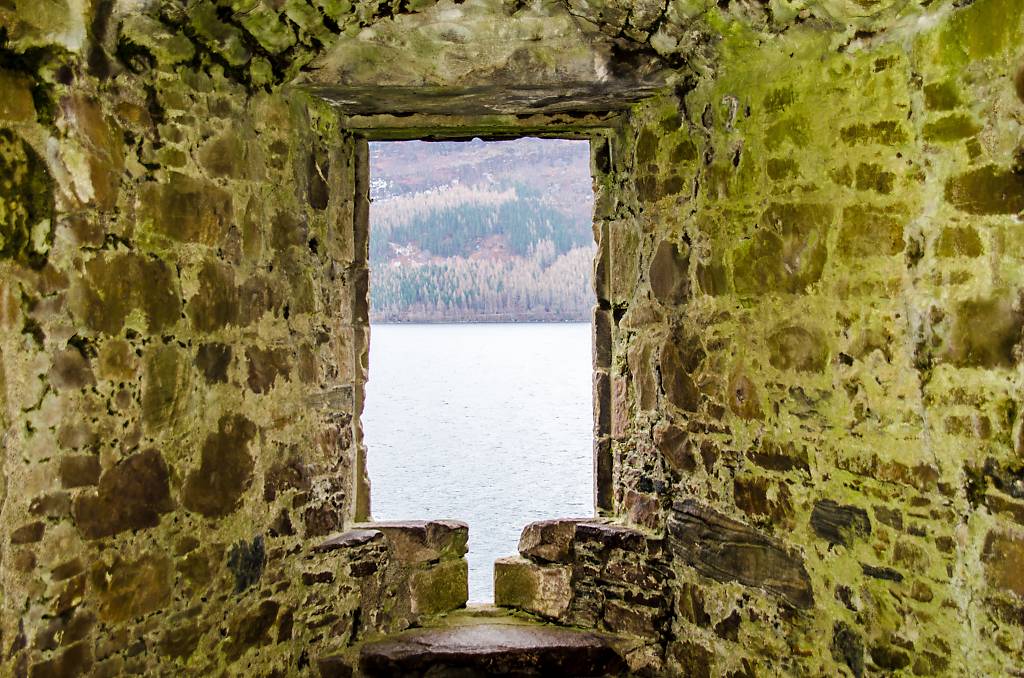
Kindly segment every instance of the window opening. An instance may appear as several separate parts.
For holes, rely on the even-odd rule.
[[[371,142],[370,303],[371,330],[369,376],[362,419],[371,487],[371,510],[374,520],[455,519],[469,523],[470,602],[493,601],[493,560],[515,553],[521,528],[535,519],[594,516],[591,315],[595,297],[590,280],[595,248],[591,229],[592,201],[588,141],[525,139],[503,142]]]

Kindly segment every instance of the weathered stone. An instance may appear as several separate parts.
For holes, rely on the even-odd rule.
[[[639,530],[629,527],[596,521],[576,523],[574,540],[577,545],[583,542],[589,542],[603,549],[619,549],[641,553],[645,552],[647,547],[647,537]]]
[[[161,515],[170,511],[174,506],[170,495],[168,467],[157,450],[150,449],[128,457],[104,472],[100,477],[98,489],[75,496],[72,511],[76,525],[86,538],[93,539],[109,536],[128,530],[151,528],[159,524]]]
[[[654,429],[654,444],[668,464],[669,468],[681,473],[691,473],[696,470],[697,466],[696,458],[689,434],[684,429],[663,422]]]
[[[38,265],[42,263],[52,238],[51,230],[54,204],[54,197],[52,181],[45,162],[32,147],[10,130],[0,128],[0,175],[5,179],[0,185],[0,201],[5,207],[0,213],[0,259],[10,258],[20,262]]]
[[[565,629],[498,624],[476,624],[468,626],[409,632],[389,639],[366,644],[360,651],[360,670],[368,677],[384,677],[424,675],[429,671],[441,675],[456,675],[471,678],[500,675],[596,676],[619,675],[627,669],[621,657],[605,640],[594,634]]]
[[[494,600],[496,606],[515,608],[552,619],[563,620],[569,609],[572,601],[573,591],[571,586],[572,568],[565,565],[549,564],[543,565],[515,556],[496,560],[494,566]]]
[[[288,350],[283,348],[269,349],[264,349],[257,347],[250,347],[245,350],[248,364],[248,384],[250,389],[257,393],[267,393],[279,378],[287,379],[291,371],[291,356]]]
[[[611,632],[647,638],[658,638],[664,629],[664,624],[666,616],[663,610],[641,605],[631,605],[619,600],[611,600],[606,603],[604,611],[604,623]]]
[[[234,275],[231,267],[212,261],[206,261],[198,274],[199,287],[197,293],[187,301],[186,311],[193,328],[201,332],[212,332],[236,323],[239,312],[239,300],[238,291],[234,283]]]
[[[241,657],[248,649],[269,643],[273,640],[270,633],[277,619],[280,608],[280,604],[273,600],[264,600],[243,613],[236,616],[229,624],[229,640],[225,643],[224,652],[229,661],[234,661]]]
[[[700,392],[689,371],[696,367],[693,363],[692,354],[681,354],[680,350],[674,342],[669,341],[662,345],[660,356],[660,366],[662,378],[662,386],[665,396],[670,403],[683,411],[695,412],[700,402]]]
[[[230,194],[213,184],[177,173],[170,173],[168,183],[144,185],[141,190],[138,209],[141,219],[149,222],[157,233],[179,241],[197,243],[210,246],[218,246],[225,236],[232,217],[232,202]]]
[[[358,529],[374,530],[382,532],[395,558],[404,565],[411,565],[441,560],[460,559],[465,555],[468,541],[468,525],[457,521],[441,520],[437,521],[399,521],[367,523],[354,526]]]
[[[843,213],[841,230],[837,240],[837,252],[841,257],[852,261],[871,256],[891,256],[902,252],[905,246],[903,222],[890,211],[884,211],[858,205],[846,208]]]
[[[519,542],[518,549],[522,557],[544,562],[567,563],[572,562],[573,552],[573,540],[577,523],[589,520],[585,518],[578,519],[558,519],[532,522],[523,529]]]
[[[85,641],[70,645],[62,652],[45,661],[32,664],[28,673],[29,678],[71,678],[88,675],[93,665],[94,659],[93,653],[89,643]]]
[[[183,488],[182,501],[186,508],[208,517],[218,517],[226,515],[236,510],[243,494],[251,485],[254,466],[254,460],[248,448],[257,431],[256,425],[241,415],[222,416],[218,423],[218,430],[208,435],[203,445],[199,468],[188,474]]]
[[[57,389],[81,389],[95,384],[95,378],[88,362],[84,355],[76,348],[69,348],[55,354],[49,376],[51,382]]]
[[[945,360],[962,367],[1007,367],[1015,363],[1013,349],[1021,339],[1024,326],[1024,315],[1010,296],[1003,295],[961,302],[955,309],[954,321],[942,355]]]
[[[15,73],[5,70],[0,70],[0,120],[16,123],[34,122],[36,118],[36,110],[32,96],[30,79],[23,74]]]
[[[831,500],[820,500],[815,503],[810,520],[810,524],[817,535],[833,544],[840,544],[849,546],[855,537],[871,534],[871,524],[866,510],[858,507],[838,504]]]
[[[100,619],[109,623],[116,623],[140,617],[161,608],[170,601],[172,586],[172,562],[166,555],[146,554],[134,560],[127,560],[116,554],[110,564],[99,562],[93,566],[90,577],[91,589],[98,598],[98,611]]]
[[[652,291],[656,299],[666,306],[674,306],[682,303],[689,294],[689,249],[684,245],[682,251],[678,244],[665,240],[659,244],[651,261],[649,272],[649,278]]]
[[[988,580],[994,587],[1011,592],[1024,599],[1024,536],[1015,532],[1008,532],[991,531],[986,536],[982,556],[982,560],[985,565]]]
[[[98,456],[89,454],[90,455],[71,455],[61,457],[59,473],[62,486],[66,488],[82,487],[96,485],[100,480],[101,469]]]
[[[789,293],[801,293],[821,277],[827,255],[826,246],[826,234],[833,217],[832,209],[824,205],[772,204],[762,215],[763,228],[734,252],[734,287],[740,295],[760,295],[774,292]]]
[[[742,373],[737,373],[730,379],[728,395],[728,404],[731,411],[742,419],[753,420],[764,418],[757,387],[752,380]]]
[[[960,211],[975,215],[1014,214],[1024,211],[1024,176],[992,165],[989,165],[952,178],[947,181],[945,189],[946,200]]]
[[[794,606],[807,609],[813,605],[813,592],[810,579],[800,557],[787,550],[779,543],[749,527],[699,504],[694,499],[675,503],[668,522],[669,545],[677,558],[703,575],[717,581],[737,581],[747,586],[757,587],[781,597]]]
[[[837,661],[841,661],[847,665],[855,678],[861,678],[864,674],[864,646],[862,637],[844,622],[836,622],[833,627],[833,638],[831,648],[832,655]]]
[[[799,372],[821,372],[828,363],[828,347],[822,338],[802,327],[791,326],[778,329],[768,338],[769,361],[774,368],[782,370],[795,370]]]
[[[147,328],[154,333],[162,332],[179,320],[181,304],[173,272],[162,260],[121,252],[101,253],[86,263],[81,277],[73,282],[70,298],[70,306],[77,319],[91,329],[109,335],[119,334],[132,311],[141,311]]]
[[[353,529],[340,534],[325,541],[319,544],[314,548],[314,552],[323,553],[328,553],[333,551],[359,547],[374,542],[383,541],[384,537],[382,532],[378,530],[366,529]]]
[[[427,568],[413,572],[409,579],[410,612],[419,615],[435,615],[464,607],[468,599],[468,564],[464,559],[460,558],[453,560],[447,560],[431,565]]]
[[[96,204],[99,209],[108,210],[116,206],[121,179],[125,164],[123,135],[115,122],[105,115],[99,102],[83,95],[74,95],[60,100],[65,119],[69,121],[80,136],[87,158],[91,186],[89,192],[78,189],[79,197]]]
[[[230,346],[222,343],[211,343],[201,345],[196,351],[195,365],[202,372],[207,384],[222,383],[227,382],[227,374],[230,366],[233,353]]]
[[[11,544],[20,544],[35,543],[41,541],[45,530],[45,524],[39,520],[22,526],[13,530],[10,534],[10,540]]]

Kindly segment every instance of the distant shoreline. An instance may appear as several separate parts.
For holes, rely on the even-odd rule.
[[[592,321],[588,318],[555,319],[551,318],[533,318],[529,319],[513,318],[493,318],[451,319],[446,318],[420,319],[370,319],[370,325],[402,325],[425,324],[588,324]]]

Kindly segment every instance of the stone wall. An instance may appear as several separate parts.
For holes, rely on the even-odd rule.
[[[366,367],[366,137],[538,133],[593,135],[597,234],[595,348],[597,503],[603,515],[632,527],[575,530],[569,606],[537,610],[546,616],[638,637],[633,668],[657,675],[870,674],[901,670],[920,675],[1005,674],[1024,661],[1024,503],[1019,371],[1023,276],[1016,234],[1021,210],[1022,8],[1015,0],[676,2],[405,2],[313,0],[12,1],[0,4],[0,418],[3,427],[0,562],[0,665],[14,675],[249,673],[280,676],[313,670],[321,653],[418,621],[412,613],[388,615],[409,572],[389,539],[346,531],[369,514],[358,420]],[[422,570],[448,569],[438,610],[456,603],[460,566],[446,557]],[[374,91],[374,79],[404,57],[401,70]],[[650,587],[615,578],[628,571],[655,578]]]
[[[0,73],[3,257],[0,267],[3,452],[2,633],[4,675],[112,675],[161,672],[212,675],[229,666],[259,665],[261,675],[292,672],[327,629],[339,638],[351,633],[355,612],[343,601],[354,580],[335,556],[332,604],[322,607],[297,554],[349,523],[356,513],[357,414],[365,365],[365,243],[351,227],[356,200],[356,141],[336,128],[327,108],[249,87],[215,60],[199,60],[189,35],[149,20],[153,51],[131,51],[123,40],[110,55],[97,44],[78,55],[16,23],[9,32],[34,46],[5,45]],[[128,17],[122,36],[144,19]]]
[[[915,675],[995,675],[1014,670],[1022,660],[1022,517],[1020,417],[1021,253],[1016,243],[1024,184],[1019,174],[1022,103],[1019,86],[1022,5],[1000,0],[980,0],[969,7],[845,43],[809,24],[758,46],[747,28],[736,28],[719,43],[717,74],[679,95],[638,105],[624,137],[616,203],[608,211],[611,258],[608,292],[614,323],[610,425],[614,443],[616,511],[638,526],[667,531],[675,573],[675,614],[666,661],[681,675],[825,674],[906,671]]]

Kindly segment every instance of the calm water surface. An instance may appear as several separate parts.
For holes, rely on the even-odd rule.
[[[378,520],[455,518],[469,523],[470,602],[493,601],[493,560],[514,554],[523,525],[544,518],[593,515],[592,481],[591,341],[589,324],[438,324],[434,325],[374,325],[371,330],[370,376],[363,419],[370,477],[373,517]]]

